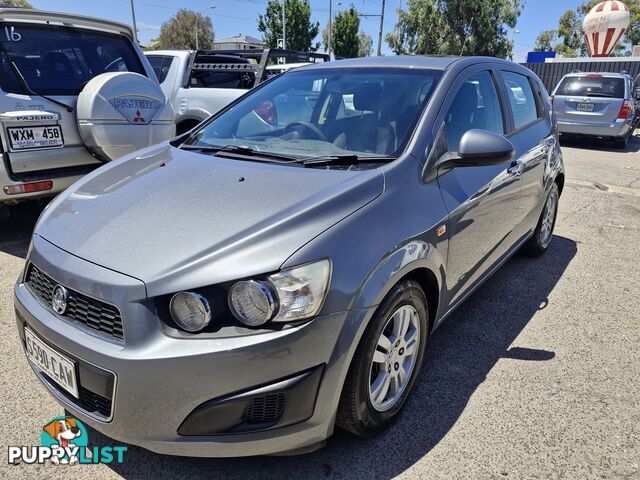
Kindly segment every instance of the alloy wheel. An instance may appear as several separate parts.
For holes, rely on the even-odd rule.
[[[420,342],[420,323],[417,310],[412,305],[402,305],[388,319],[379,337],[370,367],[369,382],[369,398],[372,405],[377,411],[385,411],[391,408],[399,401],[411,378],[416,364]]]

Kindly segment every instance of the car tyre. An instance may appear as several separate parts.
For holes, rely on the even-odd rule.
[[[521,250],[525,255],[532,256],[538,256],[544,253],[547,249],[551,241],[556,221],[559,198],[559,191],[557,183],[554,183],[550,191],[547,196],[544,207],[532,236],[524,245]]]
[[[348,372],[343,389],[338,410],[336,422],[340,427],[362,437],[372,437],[389,426],[401,410],[414,385],[423,361],[429,333],[428,308],[426,296],[418,283],[412,280],[406,280],[396,285],[387,295],[380,305],[365,332],[358,346]],[[387,394],[383,392],[388,381]]]
[[[614,144],[616,148],[624,149],[627,147],[629,136],[624,136],[626,137],[619,137],[614,140]]]

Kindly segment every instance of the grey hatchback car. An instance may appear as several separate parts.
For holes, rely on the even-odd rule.
[[[338,61],[295,69],[260,85],[190,132],[172,141],[142,150],[95,170],[52,202],[37,223],[24,271],[14,290],[19,337],[37,378],[71,414],[112,438],[162,453],[193,456],[237,456],[310,451],[331,435],[336,424],[363,437],[381,432],[398,414],[412,390],[423,361],[430,333],[513,253],[543,254],[551,240],[565,175],[549,98],[537,76],[522,66],[495,58],[397,57]]]

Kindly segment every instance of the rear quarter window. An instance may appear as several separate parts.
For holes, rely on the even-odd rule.
[[[505,85],[510,106],[513,114],[514,124],[516,130],[540,118],[538,104],[529,79],[527,76],[512,72],[502,71],[501,74]]]

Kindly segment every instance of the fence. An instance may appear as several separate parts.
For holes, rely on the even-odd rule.
[[[543,82],[550,94],[560,81],[565,74],[575,71],[588,72],[621,72],[625,71],[635,78],[640,74],[640,59],[636,58],[632,60],[610,61],[578,61],[574,62],[568,61],[541,63],[525,63],[524,65],[538,75]]]

